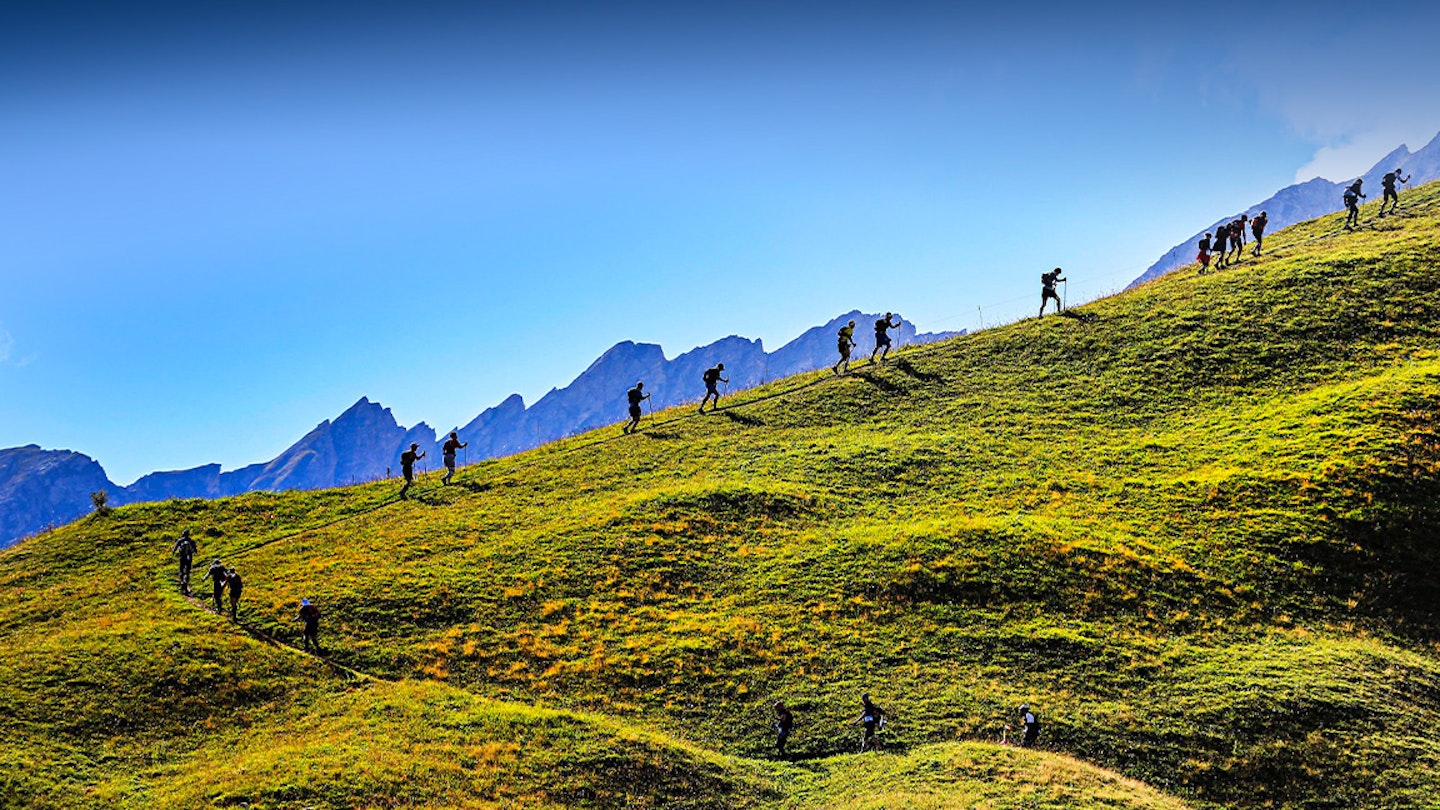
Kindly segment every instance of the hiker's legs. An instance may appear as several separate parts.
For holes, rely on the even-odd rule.
[[[214,583],[213,599],[215,612],[220,614],[222,611],[222,584],[218,582]]]
[[[238,609],[239,596],[232,593],[230,600],[230,611],[232,619],[237,619]]]

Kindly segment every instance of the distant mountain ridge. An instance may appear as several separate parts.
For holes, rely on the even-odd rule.
[[[1354,178],[1334,182],[1318,177],[1305,182],[1288,186],[1266,200],[1222,218],[1169,250],[1128,286],[1133,287],[1194,262],[1196,258],[1198,241],[1206,232],[1213,233],[1217,227],[1238,218],[1242,213],[1252,217],[1262,210],[1267,212],[1269,225],[1267,230],[1272,232],[1306,220],[1343,210],[1342,193]],[[1440,178],[1440,133],[1424,147],[1413,154],[1404,144],[1381,159],[1367,172],[1359,177],[1364,180],[1363,188],[1370,201],[1380,198],[1382,188],[1380,182],[1384,174],[1397,168],[1410,177],[1409,187],[1416,187]],[[1400,194],[1403,205],[1405,193],[1402,187]]]
[[[0,450],[0,547],[48,527],[67,523],[91,510],[90,493],[104,490],[112,505],[180,498],[218,498],[256,490],[317,489],[379,479],[398,470],[398,455],[413,442],[425,449],[430,469],[441,463],[437,431],[423,422],[409,428],[399,425],[388,408],[363,397],[333,420],[325,420],[274,459],[225,472],[214,463],[183,470],[150,473],[124,488],[110,481],[100,464],[86,455],[68,450],[45,450],[34,444]],[[528,407],[518,393],[485,410],[459,430],[471,462],[513,454],[574,434],[620,421],[625,413],[624,392],[636,382],[644,379],[656,409],[698,400],[704,391],[699,376],[716,362],[725,362],[730,391],[739,391],[767,381],[829,365],[835,358],[835,332],[848,320],[856,320],[861,352],[870,349],[869,327],[882,316],[855,310],[812,328],[775,351],[766,353],[762,342],[731,335],[668,360],[659,345],[624,341],[608,349],[566,387],[552,390]],[[906,321],[892,335],[897,345],[940,341],[964,332],[919,333]]]

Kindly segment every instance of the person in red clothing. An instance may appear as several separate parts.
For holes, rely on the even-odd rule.
[[[1252,251],[1252,255],[1257,257],[1261,255],[1264,232],[1268,223],[1268,216],[1265,211],[1261,211],[1256,217],[1251,220],[1251,230],[1255,243]]]
[[[1212,245],[1212,233],[1206,232],[1203,237],[1199,240],[1196,260],[1200,265],[1200,273],[1206,273],[1209,268],[1209,263],[1211,258],[1210,253]]]

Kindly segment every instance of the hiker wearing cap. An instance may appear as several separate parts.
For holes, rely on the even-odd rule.
[[[642,415],[641,402],[651,396],[643,391],[644,383],[637,381],[634,387],[627,392],[628,411],[630,420],[622,429],[622,433],[627,434],[632,432],[638,428]]]
[[[875,347],[872,353],[871,361],[875,362],[879,353],[878,362],[884,363],[892,344],[887,330],[901,326],[900,322],[892,322],[895,316],[888,311],[883,319],[876,320],[874,325],[875,335]]]
[[[1261,211],[1251,221],[1251,230],[1255,243],[1251,254],[1256,257],[1260,257],[1262,250],[1263,238],[1265,230],[1268,224],[1268,215],[1265,211]]]
[[[1385,208],[1388,201],[1392,205],[1389,213],[1394,214],[1398,207],[1398,194],[1396,188],[1397,181],[1401,183],[1408,183],[1411,177],[1400,178],[1400,169],[1399,168],[1385,174],[1382,178],[1383,193],[1379,216],[1386,216]]]
[[[1196,259],[1200,266],[1199,273],[1203,274],[1207,272],[1211,256],[1210,255],[1212,244],[1211,238],[1212,234],[1207,231],[1199,241],[1198,246],[1198,251]]]
[[[1055,283],[1067,280],[1061,277],[1063,270],[1057,266],[1052,272],[1042,273],[1042,302],[1038,317],[1042,317],[1049,299],[1056,300],[1056,313],[1061,312],[1063,305],[1062,300],[1055,287]]]
[[[1246,233],[1250,220],[1247,214],[1242,213],[1234,224],[1238,226],[1234,228],[1237,239],[1236,250],[1238,255],[1239,250],[1245,246],[1246,242]]]
[[[840,358],[832,369],[836,375],[847,373],[852,348],[857,345],[853,339],[854,331],[856,325],[854,320],[850,320],[846,326],[841,327],[837,335],[837,348]]]
[[[413,483],[414,467],[416,461],[425,457],[425,452],[416,452],[419,447],[419,443],[412,443],[409,449],[401,454],[402,475],[405,481],[399,494],[401,500],[407,499],[407,493]]]
[[[216,613],[222,613],[222,593],[224,589],[227,573],[225,567],[217,557],[212,563],[205,574],[212,580],[214,609]]]
[[[1021,743],[1022,747],[1033,747],[1037,741],[1040,730],[1040,723],[1028,705],[1022,704],[1018,709],[1024,729],[1024,734]]]
[[[875,734],[886,725],[885,712],[879,707],[872,703],[869,693],[862,693],[862,714],[850,725],[862,725],[864,729],[860,750],[861,753],[870,750],[878,750],[878,741]]]
[[[1367,197],[1361,190],[1364,178],[1358,178],[1343,192],[1343,200],[1348,213],[1343,227],[1350,228],[1359,224],[1359,200]]]
[[[226,577],[224,582],[224,586],[229,592],[230,613],[232,620],[237,618],[238,610],[238,604],[241,597],[243,586],[243,580],[233,567],[226,570]]]
[[[723,382],[728,383],[728,379],[721,376],[725,368],[723,361],[706,370],[701,376],[706,388],[706,393],[699,408],[699,413],[704,413],[705,405],[713,399],[715,407],[711,410],[718,410],[718,401],[720,397],[717,387],[718,383]]]
[[[443,485],[449,485],[455,473],[456,452],[460,449],[468,446],[468,442],[459,442],[457,432],[451,432],[442,447],[443,460],[447,471],[441,480]]]
[[[794,725],[794,719],[792,714],[782,701],[777,701],[772,705],[775,715],[774,728],[776,735],[776,754],[781,757],[786,757],[785,748]]]
[[[303,649],[309,651],[312,645],[318,654],[321,650],[318,640],[318,628],[320,613],[317,607],[312,604],[310,600],[307,598],[302,600],[297,619],[304,623],[303,634]]]
[[[190,581],[194,555],[197,551],[197,545],[190,535],[189,529],[184,529],[175,543],[172,551],[179,557],[179,567],[178,580],[181,591],[186,597],[191,595]]]

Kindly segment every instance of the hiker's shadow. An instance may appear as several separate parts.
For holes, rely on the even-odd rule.
[[[764,422],[759,418],[727,409],[720,411],[726,418],[733,422],[750,427],[763,426]]]
[[[671,431],[659,430],[644,430],[641,434],[651,439],[666,441],[674,440],[680,438],[679,434]]]
[[[493,488],[492,482],[480,482],[465,480],[455,482],[455,485],[460,487],[472,493],[483,493],[488,491]]]
[[[856,371],[854,376],[867,382],[875,386],[888,394],[909,394],[908,389],[884,378],[865,371]]]
[[[1077,310],[1068,309],[1061,312],[1061,316],[1084,323],[1091,323],[1097,320],[1097,316],[1093,314],[1081,312]]]
[[[908,359],[898,359],[893,362],[894,367],[903,373],[916,379],[925,382],[937,382],[942,379],[942,375],[932,372],[927,372],[916,368],[910,363]]]

